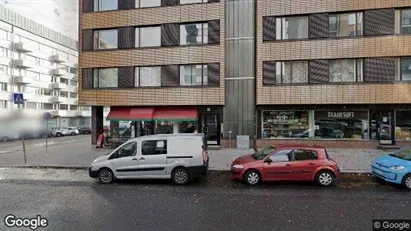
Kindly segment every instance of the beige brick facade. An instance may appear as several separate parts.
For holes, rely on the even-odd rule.
[[[324,39],[311,40],[262,42],[262,24],[263,16],[280,16],[304,14],[327,12],[364,10],[369,9],[392,8],[411,7],[411,0],[344,0],[340,1],[332,0],[257,0],[257,35],[256,39],[257,45],[256,65],[257,77],[257,104],[263,105],[300,104],[380,104],[411,103],[411,83],[403,83],[369,84],[365,83],[351,84],[320,84],[263,86],[262,79],[262,61],[287,60],[337,59],[346,58],[389,57],[411,56],[411,35],[400,35],[348,38]]]
[[[215,63],[220,63],[220,87],[162,87],[123,89],[114,89],[106,90],[102,89],[88,90],[82,90],[82,81],[81,70],[79,74],[79,105],[86,105],[112,106],[141,105],[224,105],[224,61],[225,46],[224,41],[224,2],[186,5],[140,9],[87,13],[82,13],[82,1],[80,1],[80,34],[79,45],[80,49],[79,68],[119,67],[124,66],[146,66],[180,64]],[[83,29],[91,29],[112,28],[128,26],[157,25],[167,23],[176,23],[206,21],[210,20],[220,20],[220,44],[216,45],[185,46],[149,48],[140,48],[123,50],[103,51],[91,51],[85,52],[81,51],[82,44],[81,33]]]

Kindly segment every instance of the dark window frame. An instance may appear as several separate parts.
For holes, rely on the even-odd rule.
[[[362,58],[344,58],[340,59],[328,59],[328,71],[329,75],[328,82],[331,83],[337,84],[340,83],[360,83],[364,82],[364,62]],[[330,63],[338,60],[354,60],[355,75],[354,80],[353,82],[345,81],[337,82],[331,81],[331,76],[330,72],[331,68],[331,64]],[[359,62],[357,61],[361,60],[361,69],[362,81],[359,81],[358,68]]]
[[[276,84],[273,85],[292,85],[305,84],[309,84],[309,64],[310,60],[288,60],[286,61],[276,61],[275,68],[276,71],[275,76],[276,79],[275,80]],[[302,82],[294,83],[292,82],[293,72],[293,68],[291,68],[290,78],[290,82],[288,83],[283,83],[283,70],[282,72],[283,65],[281,64],[281,68],[279,69],[281,73],[281,82],[277,82],[277,72],[278,68],[277,67],[277,63],[286,63],[287,62],[292,62],[290,63],[297,62],[306,62],[307,64],[307,82]],[[269,84],[268,86],[270,86]]]
[[[295,149],[293,153],[294,154],[293,157],[292,161],[312,161],[320,159],[318,158],[319,156],[318,151],[310,149]],[[309,157],[309,159],[304,159],[298,160],[296,159],[297,155],[298,150],[299,151],[310,152]],[[316,158],[311,158],[314,157]]]
[[[402,56],[404,57],[400,57],[399,60],[400,63],[399,68],[399,78],[400,82],[411,82],[411,80],[404,80],[403,77],[403,61],[404,59],[408,59],[411,60],[411,56],[407,57],[409,56]],[[399,66],[395,67],[398,68],[398,67]]]
[[[178,46],[184,47],[182,46],[193,46],[208,45],[208,31],[209,29],[208,24],[210,20],[208,21],[199,21],[187,22],[179,23],[179,27],[180,37],[181,35],[181,26],[185,25],[196,24],[201,24],[201,28],[202,34],[201,39],[201,43],[197,44],[181,44],[181,42],[182,42],[180,38],[178,39],[180,40]],[[204,43],[204,24],[207,24],[207,43]],[[191,5],[189,4],[182,4],[185,5]],[[215,44],[211,44],[209,45],[213,45]]]
[[[364,37],[364,11],[347,11],[345,12],[337,12],[329,13],[328,23],[329,27],[329,38],[333,38],[333,39],[337,38],[341,38],[360,37]],[[330,18],[338,15],[347,14],[352,14],[354,13],[355,15],[355,35],[340,36],[336,35],[335,36],[331,35],[330,26]],[[362,15],[362,31],[361,35],[357,35],[358,29],[358,13],[361,13]],[[336,33],[338,33],[338,27],[337,25],[336,28]],[[337,24],[337,22],[336,21],[336,26]],[[376,36],[378,36],[377,34]]]
[[[400,34],[405,35],[411,35],[411,33],[409,33],[405,34],[403,28],[403,11],[405,10],[409,10],[411,13],[411,8],[402,8],[404,9],[400,9],[400,23],[399,21],[400,25]],[[411,18],[410,19],[411,21]]]
[[[198,87],[209,86],[208,84],[208,63],[204,64],[205,63],[197,63],[193,64],[189,63],[191,64],[180,64],[179,67],[178,72],[179,70],[179,86],[182,87]],[[181,85],[181,67],[184,66],[197,66],[195,65],[200,65],[202,66],[201,71],[202,80],[201,85]],[[206,66],[207,68],[207,85],[204,85],[204,66]]]
[[[310,26],[310,22],[309,17],[311,14],[297,14],[295,15],[289,15],[275,16],[275,24],[276,31],[275,40],[272,41],[271,42],[280,41],[284,42],[289,41],[289,42],[294,41],[311,40],[310,36],[310,32],[309,30]],[[284,29],[282,23],[281,24],[280,31],[280,35],[281,39],[277,39],[277,19],[283,20],[281,19],[286,18],[298,18],[300,17],[306,17],[307,19],[307,37],[305,38],[298,38],[286,39],[282,38]],[[264,41],[266,42],[270,42],[270,41]]]
[[[121,89],[118,86],[118,77],[119,79],[118,73],[118,69],[121,67],[105,67],[103,68],[92,68],[92,81],[93,79],[92,85],[92,89]],[[98,74],[97,85],[99,86],[100,84],[99,70],[101,70],[102,69],[117,69],[117,87],[97,87],[94,86],[95,76],[95,75],[96,70]]]

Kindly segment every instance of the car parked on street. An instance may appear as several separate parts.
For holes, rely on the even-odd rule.
[[[57,127],[56,128],[52,128],[51,131],[53,135],[53,136],[58,137],[59,137],[67,135],[67,130]]]
[[[399,184],[403,185],[407,189],[411,190],[411,147],[406,147],[382,156],[376,159],[374,163],[371,166],[373,175],[385,181],[390,182],[395,184]]]
[[[12,129],[0,129],[0,139],[3,143],[4,142],[15,140],[20,138],[20,135]]]
[[[332,184],[336,178],[340,178],[341,174],[336,162],[329,158],[325,148],[319,146],[297,145],[277,145],[279,146],[265,148],[253,154],[241,156],[234,160],[231,166],[232,179],[243,181],[250,186],[256,185],[263,181],[315,181],[322,186],[328,186]]]
[[[80,134],[91,134],[91,127],[85,126],[80,126],[82,127],[77,127],[77,130],[78,128]]]
[[[64,127],[66,128],[62,128],[62,130],[66,131],[66,135],[69,135],[74,136],[79,134],[79,130],[77,128],[73,127]]]
[[[93,161],[89,170],[89,176],[93,178],[98,178],[101,183],[110,183],[117,179],[125,179],[129,178],[136,179],[172,179],[175,184],[182,185],[187,184],[189,181],[199,179],[206,176],[209,162],[207,150],[204,141],[204,134],[164,134],[158,135],[143,136],[131,139],[113,151],[106,155],[98,158]]]

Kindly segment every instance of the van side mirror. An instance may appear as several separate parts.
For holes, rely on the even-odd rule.
[[[264,163],[268,163],[269,164],[273,162],[270,158],[268,158],[264,160]]]

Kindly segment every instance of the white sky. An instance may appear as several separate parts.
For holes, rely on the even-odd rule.
[[[52,29],[60,32],[78,41],[78,0],[0,0],[0,4],[5,4],[7,7],[20,14],[38,22]]]

